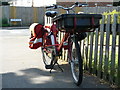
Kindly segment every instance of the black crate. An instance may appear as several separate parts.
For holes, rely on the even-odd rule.
[[[93,28],[98,28],[100,24],[99,25],[100,21],[99,21],[102,17],[102,15],[100,14],[63,14],[61,15],[60,15],[54,18],[53,21],[57,23],[57,28],[63,31],[65,31],[69,32],[70,31],[74,31],[72,30],[79,32],[80,31],[84,32],[89,31]]]

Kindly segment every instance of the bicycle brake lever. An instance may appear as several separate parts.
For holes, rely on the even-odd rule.
[[[54,9],[57,9],[57,5],[56,4],[52,4],[54,5]]]
[[[88,6],[88,4],[81,4],[81,8],[83,6]],[[80,7],[80,6],[79,5],[79,7]]]
[[[86,6],[88,6],[88,4],[81,4],[78,2],[76,2],[75,5],[79,7]]]

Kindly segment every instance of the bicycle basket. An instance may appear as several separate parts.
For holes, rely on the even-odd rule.
[[[100,24],[99,25],[99,21],[102,17],[102,15],[100,14],[63,14],[58,16],[54,18],[53,17],[53,21],[57,23],[57,28],[62,31],[71,32],[71,31],[74,32],[72,31],[79,32],[87,32],[91,30],[93,28],[98,28]]]

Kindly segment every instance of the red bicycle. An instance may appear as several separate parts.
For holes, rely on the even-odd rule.
[[[62,50],[62,48],[66,48],[64,49],[68,50],[68,60],[70,64],[71,68],[72,75],[76,85],[78,86],[82,83],[83,73],[83,62],[80,50],[80,45],[78,42],[86,37],[85,31],[86,32],[92,32],[97,28],[99,27],[99,19],[103,18],[102,17],[102,15],[98,14],[75,14],[73,8],[78,6],[79,7],[84,6],[87,4],[82,4],[76,3],[70,7],[66,8],[62,6],[58,5],[49,6],[45,7],[49,10],[50,9],[56,9],[60,8],[66,10],[66,14],[62,14],[57,16],[56,17],[57,13],[56,11],[46,11],[46,16],[48,17],[52,17],[53,19],[52,25],[51,27],[45,26],[45,27],[50,29],[44,32],[43,39],[43,46],[41,47],[43,58],[43,59],[46,69],[51,69],[50,72],[54,67],[56,63],[62,71],[63,71],[60,67],[57,61],[58,61],[59,56],[61,56]],[[58,41],[58,31],[63,32],[65,32],[65,34],[63,37],[61,42],[59,44]],[[69,13],[72,12],[74,13]]]

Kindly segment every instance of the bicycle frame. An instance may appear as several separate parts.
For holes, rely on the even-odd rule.
[[[49,33],[51,33],[52,32],[52,35],[50,35],[50,38],[51,38],[51,43],[49,45],[44,45],[45,48],[47,48],[47,47],[51,47],[51,46],[53,47],[57,50],[55,50],[55,53],[57,57],[59,53],[62,49],[64,47],[63,44],[67,39],[69,39],[71,35],[74,33],[74,29],[73,32],[65,32],[65,35],[63,37],[61,41],[60,44],[57,43],[57,37],[56,37],[57,36],[57,33],[56,32],[58,29],[56,27],[55,23],[54,22],[52,23],[51,28],[50,28],[50,26],[45,26],[45,27],[48,27],[50,29],[50,32]],[[73,11],[73,13],[75,13],[75,11],[73,9],[75,6],[79,6],[79,7],[85,4],[78,4],[77,2],[76,4],[68,8],[62,7],[62,6],[59,6],[59,5],[56,7],[61,8],[63,9],[66,10],[66,14],[69,14],[70,13],[69,11],[71,10],[71,11]],[[76,28],[76,18],[74,18],[74,28]],[[56,6],[50,6],[46,8],[55,8]],[[46,38],[46,36],[43,37]],[[43,42],[44,43],[44,42]],[[68,43],[69,44],[69,43]],[[69,45],[68,46],[69,46]]]
[[[64,47],[63,44],[70,36],[70,33],[65,33],[65,34],[62,39],[60,43],[60,45],[59,43],[58,45],[56,32],[57,30],[56,26],[53,22],[53,25],[51,27],[51,31],[48,33],[52,33],[50,34],[50,38],[51,42],[48,44],[46,45],[45,43],[43,47],[46,48],[52,47],[56,48],[56,52],[56,56],[59,56],[57,54],[59,54],[59,53],[62,49]],[[44,37],[44,40],[49,36],[45,34],[44,35],[43,39]],[[53,30],[53,31],[52,32],[52,30]]]

